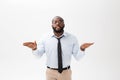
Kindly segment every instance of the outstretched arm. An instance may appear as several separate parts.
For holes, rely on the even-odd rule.
[[[36,50],[37,49],[37,45],[36,41],[32,42],[24,42],[23,45],[32,49],[32,50]]]

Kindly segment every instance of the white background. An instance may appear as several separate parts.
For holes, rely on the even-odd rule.
[[[30,49],[22,45],[23,42],[30,41],[39,40],[43,34],[52,30],[51,27],[51,19],[55,16],[60,16],[64,18],[65,22],[65,31],[69,32],[75,35],[78,39],[80,43],[81,44],[85,42],[94,42],[95,44],[90,47],[91,48],[86,49],[86,56],[79,61],[75,61],[73,57],[71,66],[72,70],[72,76],[73,80],[120,80],[120,46],[119,48],[120,42],[120,35],[119,37],[120,31],[120,1],[118,0],[0,0],[0,80],[45,80],[45,73],[46,67],[45,62],[46,58],[45,55],[40,58],[33,55]]]

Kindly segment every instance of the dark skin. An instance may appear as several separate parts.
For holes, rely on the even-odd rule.
[[[53,18],[52,23],[53,33],[54,31],[55,36],[59,37],[63,34],[63,30],[64,26],[65,26],[64,21],[62,18],[57,16],[58,17]]]
[[[65,27],[64,21],[61,17],[57,16],[53,18],[52,23],[53,32],[55,36],[59,37],[63,34],[64,30],[64,25]],[[28,47],[32,49],[32,50],[36,50],[37,49],[37,45],[36,41],[32,42],[24,42],[23,45]],[[85,49],[89,47],[95,43],[83,43],[80,47],[81,50],[84,51],[85,51]]]

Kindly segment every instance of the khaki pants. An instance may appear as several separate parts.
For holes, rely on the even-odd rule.
[[[47,68],[46,73],[46,80],[71,80],[71,76],[72,72],[71,69],[64,70],[62,71],[64,72],[60,73],[56,70],[54,70]]]

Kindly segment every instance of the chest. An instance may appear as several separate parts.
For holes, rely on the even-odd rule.
[[[56,38],[52,38],[45,41],[45,50],[57,50],[58,40]],[[62,50],[66,51],[64,50],[72,50],[72,49],[74,45],[74,41],[73,41],[70,39],[62,38],[60,39]]]

